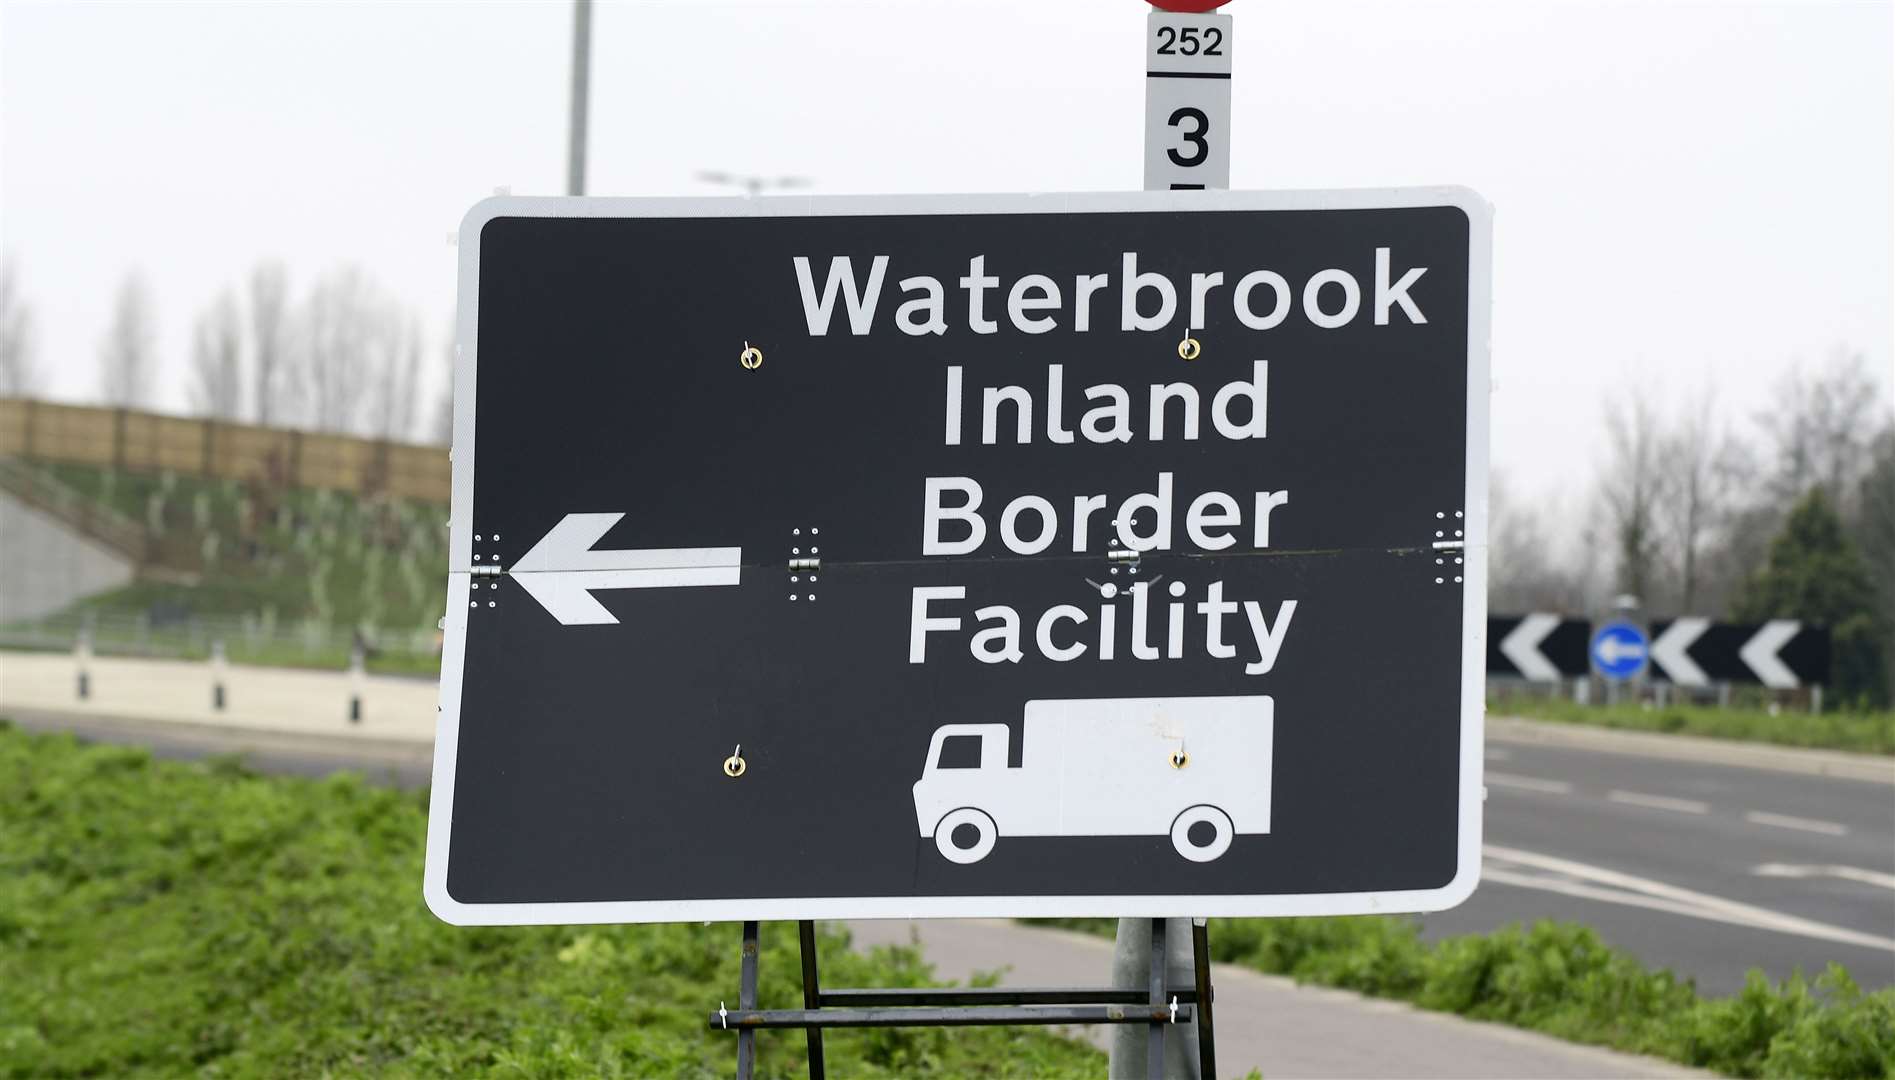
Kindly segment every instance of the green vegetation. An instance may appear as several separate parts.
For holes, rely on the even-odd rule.
[[[1686,706],[1647,707],[1637,704],[1610,706],[1581,705],[1569,701],[1516,698],[1490,705],[1492,714],[1528,717],[1558,722],[1654,732],[1676,733],[1790,746],[1895,755],[1895,711],[1809,713],[1787,708],[1774,715],[1763,709]]]
[[[1417,923],[1401,917],[1214,920],[1209,935],[1214,958],[1309,982],[1410,1002],[1419,1007],[1523,1027],[1572,1040],[1665,1058],[1735,1076],[1852,1080],[1895,1076],[1895,988],[1863,994],[1840,967],[1833,967],[1810,983],[1798,975],[1775,987],[1754,970],[1743,992],[1725,999],[1701,999],[1690,982],[1643,968],[1633,957],[1604,945],[1590,928],[1550,922],[1424,943]],[[1110,935],[1113,919],[1035,920]]]
[[[1834,697],[1838,703],[1885,708],[1891,699],[1884,641],[1894,630],[1877,611],[1870,573],[1821,487],[1813,489],[1796,504],[1770,549],[1766,563],[1748,580],[1731,613],[1737,621],[1756,622],[1777,618],[1799,619],[1832,627]]]
[[[250,615],[284,621],[312,619],[339,626],[432,627],[445,607],[446,505],[391,498],[359,498],[349,493],[295,489],[168,473],[144,473],[71,465],[48,465],[42,469],[66,488],[144,526],[153,546],[153,562],[177,578],[196,578],[194,585],[145,580],[87,602],[89,610],[145,612],[168,609],[198,615]]]
[[[454,928],[437,922],[421,903],[425,796],[371,786],[347,775],[319,781],[259,777],[228,761],[198,766],[153,761],[145,751],[27,735],[0,724],[0,1076],[388,1076],[677,1077],[729,1075],[736,1037],[706,1029],[704,1017],[723,998],[735,1001],[738,934],[733,926]],[[1041,1031],[1017,1028],[832,1032],[824,1043],[834,1076],[1097,1076],[1104,1061],[1094,1050]],[[841,931],[823,931],[824,973],[838,985],[927,985],[929,970],[912,948],[852,954]],[[794,937],[765,930],[761,999],[767,1007],[793,1007],[800,999]],[[760,1075],[802,1075],[803,1035],[792,1032],[760,1035]]]

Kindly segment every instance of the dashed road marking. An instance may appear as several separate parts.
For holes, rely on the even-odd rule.
[[[1895,875],[1856,867],[1830,864],[1820,865],[1805,865],[1774,863],[1767,863],[1753,867],[1751,874],[1762,877],[1802,879],[1820,877],[1830,877],[1895,890]]]
[[[1708,804],[1700,801],[1648,794],[1615,789],[1608,794],[1608,800],[1615,803],[1692,814],[1704,814],[1709,810]]]
[[[1846,825],[1838,823],[1756,811],[1745,812],[1745,819],[1754,824],[1804,831],[1833,836],[1846,835],[1849,831]]]
[[[1521,776],[1491,771],[1486,771],[1485,780],[1488,785],[1551,794],[1570,794],[1573,786],[1568,782]]]

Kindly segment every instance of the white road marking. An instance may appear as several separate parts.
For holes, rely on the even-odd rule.
[[[1777,863],[1767,863],[1756,866],[1751,871],[1753,875],[1763,877],[1802,879],[1820,877],[1831,877],[1895,890],[1895,875],[1856,867],[1830,864],[1820,865],[1804,865]]]
[[[1708,804],[1700,801],[1653,795],[1615,789],[1608,794],[1608,801],[1624,804],[1691,814],[1704,814],[1709,810]]]
[[[1663,911],[1706,920],[1895,952],[1895,940],[1797,917],[1575,861],[1494,845],[1483,845],[1483,880],[1623,905]]]
[[[1503,773],[1487,771],[1484,778],[1488,785],[1553,794],[1569,794],[1572,790],[1572,785],[1567,782],[1520,776]]]
[[[1849,831],[1847,826],[1839,823],[1754,811],[1745,813],[1745,820],[1755,824],[1798,830],[1833,836],[1846,835]]]

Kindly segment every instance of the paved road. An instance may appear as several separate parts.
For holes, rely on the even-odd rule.
[[[1541,917],[1580,920],[1647,962],[1691,975],[1707,992],[1726,993],[1741,986],[1747,967],[1762,967],[1773,979],[1842,962],[1867,987],[1895,985],[1895,785],[1561,747],[1495,742],[1488,747],[1487,855],[1483,885],[1463,907],[1424,919],[1430,936],[1473,931]]]
[[[192,760],[235,753],[260,772],[320,778],[344,770],[360,772],[373,779],[407,787],[421,787],[431,780],[432,742],[365,736],[339,737],[193,723],[177,723],[140,719],[3,707],[0,713],[25,730],[39,732],[68,732],[88,740],[148,747],[161,759]]]

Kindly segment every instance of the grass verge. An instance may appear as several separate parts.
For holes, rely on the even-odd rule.
[[[68,736],[31,736],[0,723],[0,1077],[183,1075],[214,1077],[381,1076],[683,1077],[728,1075],[734,1066],[735,1036],[705,1030],[704,1015],[737,990],[738,934],[732,925],[456,929],[437,922],[421,903],[425,795],[370,786],[346,775],[320,781],[257,776],[228,761],[194,765],[153,761],[142,749],[83,745]],[[828,1034],[827,1057],[834,1076],[1098,1076],[1105,1063],[1093,1049],[1032,1029],[884,1030]],[[839,985],[927,986],[930,970],[912,948],[853,954],[840,931],[823,931],[824,975]],[[761,1001],[772,1008],[801,1003],[793,934],[765,933]],[[793,1031],[760,1036],[760,1076],[802,1075],[803,1035]]]
[[[1674,706],[1646,708],[1640,705],[1602,706],[1579,705],[1568,701],[1514,699],[1490,704],[1490,713],[1557,722],[1666,733],[1677,733],[1788,746],[1895,755],[1895,711],[1839,711],[1816,714],[1786,710],[1774,715],[1763,709]]]
[[[1425,943],[1414,921],[1391,917],[1214,920],[1209,936],[1214,959],[1309,982],[1409,1002],[1423,1008],[1522,1027],[1572,1040],[1670,1060],[1734,1076],[1853,1080],[1895,1076],[1895,988],[1863,994],[1842,968],[1834,966],[1811,982],[1798,975],[1774,987],[1754,969],[1744,990],[1728,998],[1706,999],[1668,971],[1647,971],[1630,955],[1605,945],[1589,927],[1550,922]],[[1032,920],[1110,936],[1117,924],[1111,919]]]

